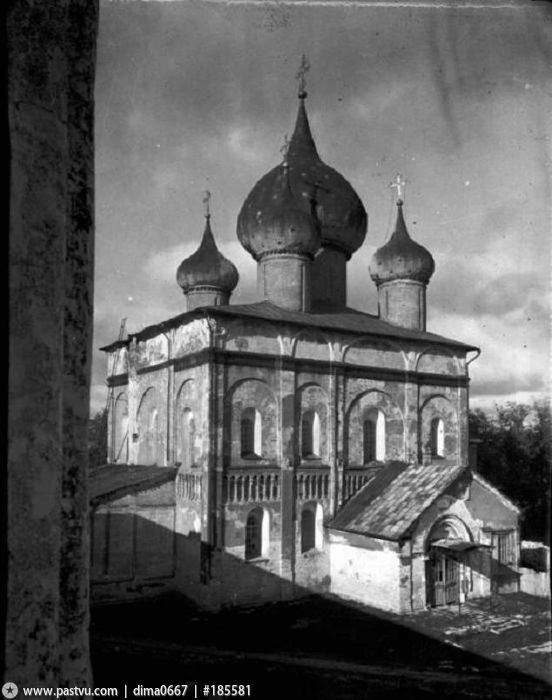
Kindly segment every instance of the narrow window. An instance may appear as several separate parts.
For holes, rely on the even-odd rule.
[[[512,532],[505,532],[503,533],[493,533],[492,537],[493,555],[496,560],[501,564],[507,565],[515,563],[514,548],[514,540]]]
[[[315,532],[315,513],[311,508],[306,508],[302,510],[301,519],[301,552],[303,553],[315,548],[316,543]]]
[[[266,520],[265,514],[261,508],[256,508],[249,513],[246,521],[245,544],[245,558],[249,560],[261,557],[263,554],[263,540],[264,520]]]
[[[306,411],[303,416],[301,426],[301,454],[304,459],[311,459],[320,457],[320,419],[317,411]]]
[[[381,461],[385,460],[386,450],[386,425],[385,414],[380,410],[370,409],[364,421],[363,428],[364,464],[376,460]]]
[[[376,458],[376,422],[372,419],[368,419],[364,421],[363,428],[364,456],[364,464],[374,461]]]
[[[243,411],[240,426],[241,454],[242,458],[250,458],[255,457],[260,458],[262,453],[262,421],[260,412],[254,408],[248,408]]]
[[[432,456],[442,457],[444,454],[444,425],[443,420],[439,418],[436,418],[431,421],[430,435],[431,451]]]

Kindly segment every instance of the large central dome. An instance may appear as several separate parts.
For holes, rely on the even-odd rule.
[[[307,94],[303,91],[299,93],[300,100],[295,128],[286,157],[290,187],[297,201],[301,203],[306,213],[311,213],[313,196],[316,201],[316,212],[320,227],[322,247],[332,247],[343,251],[348,258],[362,245],[366,234],[367,216],[361,200],[347,180],[338,172],[323,162],[318,154],[311,132],[304,102]],[[254,245],[250,235],[258,228],[257,218],[259,211],[266,212],[268,206],[279,206],[279,201],[273,194],[278,191],[283,168],[279,164],[259,180],[246,199],[239,214],[237,230],[239,240],[248,251],[255,255]],[[268,240],[265,245],[271,248]],[[267,237],[272,234],[267,230]]]

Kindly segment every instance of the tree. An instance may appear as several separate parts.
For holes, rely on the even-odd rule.
[[[107,419],[108,413],[106,408],[96,413],[93,417],[89,419],[89,434],[88,439],[89,465],[91,468],[106,464],[107,460]]]
[[[496,406],[496,416],[491,417],[479,408],[469,413],[470,438],[478,438],[482,441],[478,451],[478,471],[517,505],[521,511],[522,538],[549,541],[550,483],[550,433],[551,421],[550,406],[542,402],[535,402],[532,406],[509,402],[502,406]]]

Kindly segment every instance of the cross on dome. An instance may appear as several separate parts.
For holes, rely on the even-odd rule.
[[[390,183],[389,187],[397,190],[397,204],[402,204],[404,196],[405,189],[407,182],[402,176],[401,174],[397,174],[395,180],[391,183]]]
[[[205,217],[208,218],[210,217],[210,204],[211,194],[209,190],[205,190],[203,201],[204,206],[205,210]]]
[[[296,75],[296,79],[298,82],[298,97],[302,99],[306,98],[307,94],[306,89],[306,74],[310,68],[310,64],[305,54],[302,54],[301,63],[298,71]]]

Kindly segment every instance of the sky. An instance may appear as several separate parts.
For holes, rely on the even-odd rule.
[[[203,192],[211,190],[212,227],[220,250],[238,267],[240,278],[232,303],[256,302],[256,265],[236,239],[236,220],[243,201],[257,180],[281,160],[281,145],[292,132],[297,109],[295,76],[304,52],[309,59],[307,110],[320,157],[348,179],[364,203],[369,219],[366,241],[348,264],[348,306],[377,314],[377,291],[366,271],[373,253],[392,234],[395,206],[390,182],[400,173],[407,179],[404,211],[411,236],[431,251],[437,268],[427,290],[428,330],[481,348],[481,356],[471,364],[470,406],[488,409],[508,401],[530,401],[549,395],[550,326],[552,111],[552,7],[515,3],[508,7],[387,6],[383,3],[359,4],[314,3],[310,5],[211,1],[157,2],[103,0],[101,5],[96,84],[96,245],[94,350],[91,407],[93,414],[106,404],[106,358],[99,348],[117,338],[121,319],[126,316],[128,333],[186,311],[185,299],[175,279],[177,266],[198,247],[203,229]]]

